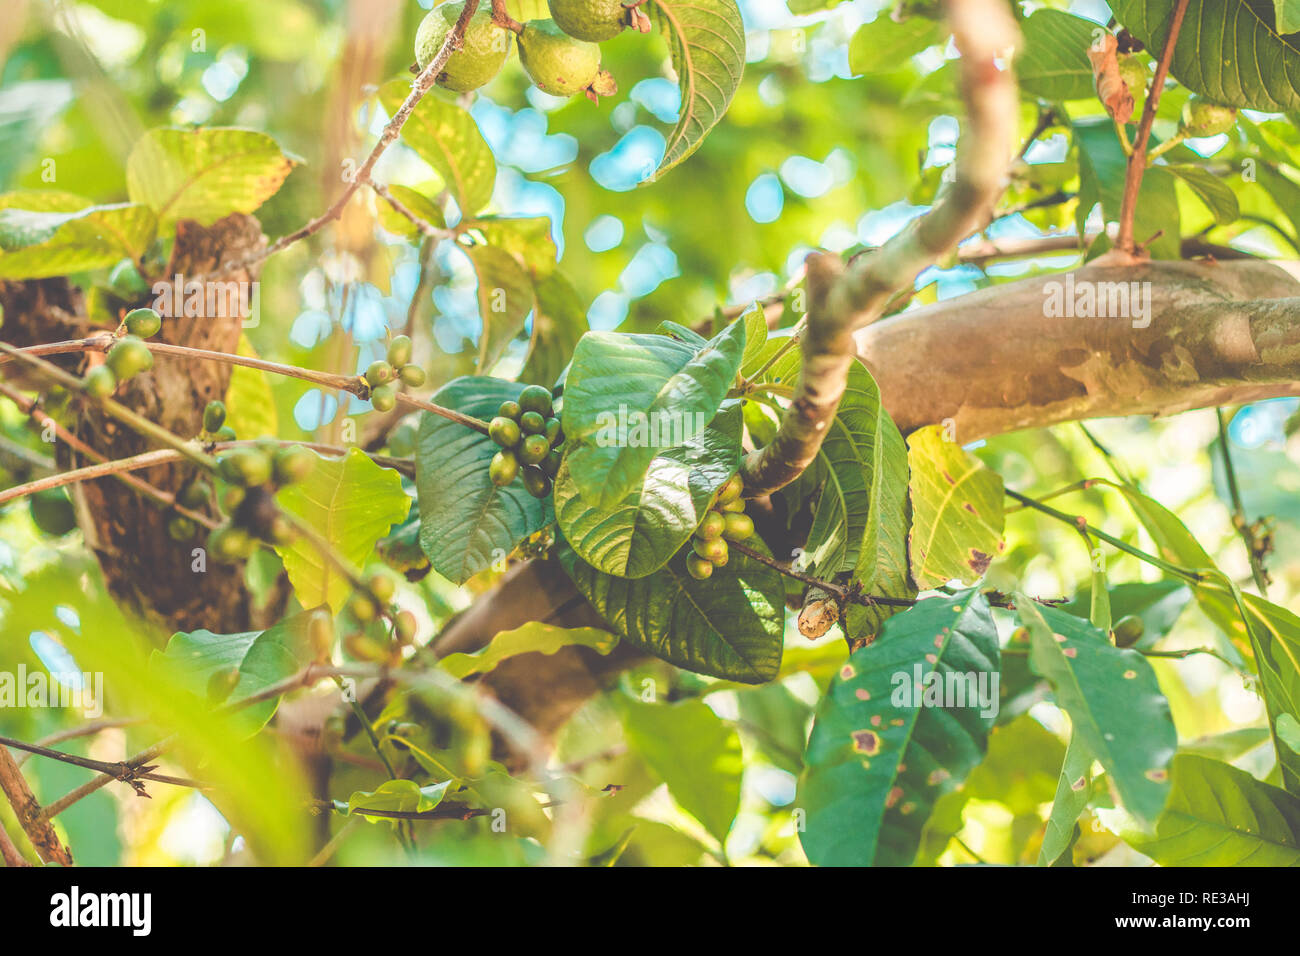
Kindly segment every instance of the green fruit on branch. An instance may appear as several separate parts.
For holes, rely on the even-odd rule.
[[[491,420],[488,432],[493,441],[502,448],[512,448],[519,443],[521,432],[519,425],[514,419],[499,415]]]
[[[1118,57],[1118,65],[1119,73],[1130,95],[1136,102],[1145,96],[1147,86],[1151,76],[1142,57],[1134,54],[1123,54]]]
[[[153,366],[152,354],[142,340],[134,336],[124,336],[108,352],[106,364],[113,372],[119,381],[126,381],[138,374],[149,369]]]
[[[550,392],[544,387],[537,385],[529,385],[523,389],[518,400],[522,412],[535,412],[541,415],[544,419],[552,415],[553,407]]]
[[[112,395],[117,386],[117,379],[112,370],[106,365],[100,365],[88,370],[84,382],[85,391],[94,398],[106,398]]]
[[[311,616],[308,625],[308,634],[309,642],[314,654],[314,659],[318,662],[328,661],[332,656],[334,637],[333,619],[325,611],[318,611]]]
[[[205,481],[201,479],[195,479],[184,488],[177,497],[177,501],[186,508],[195,509],[202,507],[209,501],[211,493],[211,486]]]
[[[273,467],[270,457],[259,449],[243,447],[234,449],[226,453],[218,462],[218,472],[222,478],[230,484],[246,488],[264,484],[272,478]]]
[[[363,623],[372,621],[378,613],[378,609],[372,599],[366,595],[355,594],[349,604],[349,609],[356,620]]]
[[[519,467],[518,459],[511,451],[503,449],[494,455],[489,466],[489,478],[496,487],[503,487],[511,483],[518,473]]]
[[[687,568],[692,577],[701,581],[706,580],[712,575],[714,568],[714,564],[708,560],[696,554],[689,554],[687,557]]]
[[[169,536],[173,541],[184,542],[191,540],[197,532],[198,525],[191,519],[183,515],[176,515],[168,520],[167,530]]]
[[[400,335],[393,338],[388,345],[387,354],[387,362],[395,368],[401,368],[410,362],[412,354],[412,341],[407,335]]]
[[[232,563],[248,558],[257,546],[255,539],[244,528],[230,524],[223,524],[209,534],[206,544],[207,551],[216,560],[226,563]]]
[[[364,374],[365,381],[372,387],[377,387],[393,381],[396,377],[396,370],[385,360],[374,360],[367,368]]]
[[[546,420],[540,412],[532,411],[524,411],[519,418],[519,423],[522,431],[528,435],[536,435],[545,436],[546,428]]]
[[[273,471],[276,482],[283,485],[293,484],[303,480],[314,470],[318,457],[309,450],[299,445],[294,445],[277,450],[273,456]]]
[[[390,384],[374,387],[371,392],[370,400],[374,409],[381,412],[387,412],[395,408],[397,401],[397,393],[395,387]]]
[[[150,291],[150,287],[134,261],[130,259],[123,259],[116,264],[110,272],[107,281],[109,286],[120,298],[137,300]]]
[[[549,11],[556,25],[568,35],[580,40],[598,43],[612,38],[620,33],[630,22],[629,12],[621,0],[548,0]]]
[[[482,3],[470,19],[465,31],[461,48],[448,57],[435,81],[444,88],[456,92],[467,92],[483,86],[498,74],[509,52],[512,35],[510,31],[493,23],[489,4]],[[463,0],[458,0],[435,7],[420,23],[415,40],[415,54],[418,67],[423,70],[435,59],[464,8]]]
[[[726,521],[721,513],[713,511],[708,511],[701,522],[695,533],[699,537],[705,539],[714,539],[722,536],[726,526]]]
[[[142,338],[149,338],[160,330],[162,322],[161,318],[157,312],[150,308],[140,308],[131,311],[125,317],[125,325],[129,334]]]
[[[1144,635],[1145,625],[1142,619],[1135,615],[1127,615],[1114,624],[1113,633],[1116,646],[1121,647],[1129,647],[1136,643]]]
[[[718,510],[725,513],[742,513],[745,509],[745,501],[742,499],[736,499],[721,505]]]
[[[563,438],[560,420],[553,417],[546,420],[545,434],[551,445],[555,446],[562,443]]]
[[[507,400],[500,405],[498,411],[498,416],[509,418],[518,422],[522,412],[521,406],[515,401]]]
[[[222,427],[226,419],[227,410],[223,402],[219,400],[209,401],[205,408],[203,416],[203,430],[209,434],[215,435]]]
[[[357,632],[346,636],[343,642],[344,649],[350,657],[358,661],[381,662],[386,661],[389,655],[385,647],[375,640],[361,633]],[[355,605],[352,609],[355,617],[357,609]]]
[[[546,458],[550,451],[550,447],[544,435],[535,434],[525,437],[518,453],[518,457],[521,463],[527,465],[538,465]]]
[[[233,514],[239,507],[246,496],[246,489],[237,485],[233,485],[225,489],[220,498],[220,506],[222,511],[227,514]]]
[[[753,522],[748,516],[742,513],[727,513],[724,519],[725,527],[722,536],[731,541],[744,541],[753,535],[755,530]]]
[[[40,530],[49,535],[59,537],[69,532],[76,527],[76,514],[70,498],[64,488],[53,488],[36,492],[29,498],[29,509],[32,519]]]
[[[419,366],[415,364],[405,364],[400,368],[399,375],[400,381],[404,384],[410,387],[417,388],[423,386],[426,380],[426,375],[423,369]]]
[[[1228,132],[1236,123],[1236,110],[1231,107],[1217,104],[1193,95],[1184,106],[1182,114],[1181,130],[1188,138],[1200,138],[1213,136]]]
[[[406,645],[412,643],[416,635],[417,623],[415,616],[410,610],[402,610],[394,617],[394,636],[400,644]]]
[[[237,437],[235,430],[230,425],[224,425],[213,434],[214,441],[221,442],[234,441]]]
[[[553,478],[557,475],[564,456],[558,449],[552,448],[541,464],[542,469],[549,477]]]
[[[743,481],[738,473],[727,480],[718,491],[716,502],[720,505],[724,505],[735,500],[739,499],[743,490]]]
[[[698,537],[694,537],[691,542],[695,553],[719,566],[725,564],[729,555],[729,549],[726,541],[720,538],[709,539]]]
[[[551,479],[547,476],[543,470],[535,465],[530,465],[523,469],[522,477],[524,486],[528,493],[535,498],[541,499],[546,497],[551,493],[552,487]]]
[[[266,523],[265,528],[261,536],[264,540],[276,545],[286,545],[292,542],[296,536],[296,532],[289,520],[282,514],[276,514]]]
[[[382,603],[387,604],[391,601],[395,593],[395,583],[390,576],[381,572],[376,572],[367,579],[366,584],[371,593]]]
[[[597,44],[576,39],[566,33],[551,19],[528,21],[519,39],[520,60],[532,82],[542,91],[554,96],[571,96],[586,90],[592,83],[600,69],[601,53]]]

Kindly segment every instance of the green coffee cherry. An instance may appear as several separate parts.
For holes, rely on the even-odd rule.
[[[743,481],[738,473],[727,480],[718,492],[717,504],[723,505],[738,499],[743,491]]]
[[[554,446],[560,442],[562,438],[561,424],[559,419],[553,417],[547,419],[545,425],[545,434],[550,444]]]
[[[226,419],[227,411],[223,402],[219,400],[209,401],[205,408],[203,416],[203,429],[206,433],[214,435],[222,429]]]
[[[150,287],[134,261],[130,259],[123,259],[114,266],[107,279],[108,284],[120,298],[129,299],[138,299],[150,291]]]
[[[523,411],[519,419],[520,428],[526,435],[536,435],[545,436],[546,428],[546,420],[543,415],[535,411]]]
[[[214,441],[223,442],[234,441],[237,437],[234,429],[228,425],[224,425],[213,434]]]
[[[229,524],[223,524],[209,534],[206,545],[208,553],[216,560],[226,563],[232,563],[248,558],[256,548],[256,541],[244,528]]]
[[[334,632],[333,621],[329,615],[323,611],[319,611],[310,618],[308,625],[308,633],[309,643],[314,653],[314,659],[319,662],[328,661],[332,655],[334,638]]]
[[[740,513],[744,511],[746,502],[742,499],[736,499],[721,505],[718,510],[727,513]]]
[[[195,509],[202,507],[209,501],[211,493],[211,486],[200,477],[191,482],[181,491],[177,497],[178,502],[185,507]]]
[[[723,515],[715,511],[708,511],[694,534],[699,537],[707,540],[717,538],[723,535],[726,523]]]
[[[415,616],[410,610],[402,610],[394,617],[394,636],[400,644],[406,645],[412,643],[416,635],[417,623]]]
[[[413,364],[406,364],[401,367],[399,377],[402,383],[410,387],[417,388],[423,386],[426,380],[426,375],[424,371],[420,366]]]
[[[689,554],[687,557],[687,568],[692,577],[698,580],[707,580],[713,572],[714,568],[714,564],[708,560],[696,554]]]
[[[503,449],[494,455],[489,467],[489,476],[493,484],[498,487],[503,487],[511,483],[518,473],[519,467],[518,459],[511,451]]]
[[[273,456],[273,473],[276,481],[281,485],[293,484],[303,480],[313,471],[318,457],[309,450],[298,445],[278,449]]]
[[[1236,123],[1236,111],[1233,107],[1217,104],[1194,95],[1184,105],[1181,120],[1181,131],[1190,138],[1201,138],[1213,136],[1228,132]]]
[[[176,515],[168,520],[167,530],[169,536],[173,541],[184,542],[191,540],[197,532],[198,525],[191,519],[183,515]]]
[[[270,457],[259,449],[244,447],[234,449],[228,452],[219,460],[218,469],[220,476],[230,484],[246,488],[263,484],[272,479],[273,467]]]
[[[529,385],[522,390],[518,401],[522,412],[537,412],[545,418],[551,416],[553,409],[550,391],[541,385]]]
[[[395,593],[395,583],[391,577],[382,573],[374,573],[367,579],[366,584],[371,593],[384,604],[390,603]]]
[[[541,464],[542,469],[549,477],[553,478],[557,475],[563,459],[562,453],[557,449],[553,448],[547,455]]]
[[[99,365],[89,370],[84,381],[84,388],[89,395],[96,398],[106,398],[112,395],[117,386],[117,378],[111,369],[106,365]]]
[[[509,418],[518,421],[522,413],[521,405],[517,402],[508,400],[499,405],[498,416]]]
[[[237,485],[232,485],[225,489],[220,498],[220,502],[221,510],[227,514],[233,514],[243,502],[246,496],[246,489]]]
[[[138,374],[153,367],[153,357],[147,346],[138,337],[128,335],[122,338],[108,352],[106,363],[120,381],[126,381]]]
[[[1129,647],[1135,644],[1144,635],[1145,627],[1143,620],[1135,615],[1127,615],[1114,624],[1113,632],[1116,646],[1121,647]]]
[[[742,541],[754,535],[754,525],[752,519],[742,513],[727,513],[724,518],[725,528],[722,536],[731,541]]]
[[[374,603],[366,594],[355,594],[349,604],[349,609],[356,620],[364,623],[373,620],[378,611]]]
[[[542,499],[549,495],[552,489],[551,479],[538,467],[533,465],[524,468],[522,477],[524,486],[528,493],[535,498]]]
[[[694,536],[692,540],[692,546],[696,554],[716,564],[722,564],[726,562],[728,554],[728,547],[726,541],[720,538],[707,539]]]
[[[380,385],[372,389],[370,399],[373,408],[380,412],[387,412],[395,408],[397,402],[396,395],[396,389],[391,385]]]
[[[525,437],[518,453],[519,461],[526,465],[538,465],[546,458],[550,451],[550,446],[543,434],[532,434]]]
[[[125,325],[129,334],[143,339],[151,337],[161,329],[162,320],[158,313],[151,308],[141,308],[130,311],[125,317]]]
[[[521,435],[520,427],[516,421],[504,416],[496,416],[489,424],[489,435],[496,444],[503,448],[512,448],[519,443]]]
[[[40,530],[49,535],[59,537],[71,531],[77,524],[75,510],[66,490],[62,488],[51,488],[34,493],[28,500],[30,515]]]
[[[358,632],[345,636],[343,643],[344,648],[348,655],[354,659],[362,661],[381,662],[387,660],[388,652],[380,643]]]
[[[390,341],[387,351],[387,361],[393,368],[401,368],[410,362],[412,354],[412,343],[410,338],[404,334],[395,337]]]
[[[266,541],[278,545],[286,545],[292,542],[296,535],[295,530],[287,517],[282,514],[274,514],[267,523],[263,536]]]
[[[367,382],[372,388],[384,385],[394,380],[396,373],[392,365],[383,360],[376,360],[368,366],[364,376]]]

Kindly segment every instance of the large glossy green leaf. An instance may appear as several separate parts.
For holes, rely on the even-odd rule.
[[[423,193],[415,189],[397,184],[387,187],[395,198],[411,212],[436,228],[445,228],[445,220],[442,208]],[[385,201],[378,200],[376,206],[379,223],[385,230],[413,241],[418,241],[422,235],[420,228]]]
[[[161,128],[148,131],[134,146],[125,167],[129,199],[154,209],[163,227],[182,219],[193,219],[206,226],[233,212],[252,213],[277,191],[292,170],[296,160],[286,155],[271,136],[254,130],[224,127],[202,127],[194,128]]]
[[[647,704],[621,696],[619,706],[628,743],[664,781],[676,801],[696,818],[720,843],[724,842],[739,807],[743,758],[740,740],[734,729],[722,720],[700,699],[690,699],[672,704]]]
[[[549,505],[529,495],[518,479],[502,489],[492,484],[488,472],[490,461],[499,449],[488,436],[428,412],[421,418],[416,459],[416,474],[421,522],[420,544],[436,571],[459,585],[507,555],[519,541],[544,527],[552,518]],[[485,377],[461,377],[445,385],[432,397],[435,403],[483,419],[490,419],[503,401],[517,399],[524,385]]]
[[[740,457],[741,411],[739,402],[730,402],[703,433],[681,446],[664,451],[653,459],[640,486],[613,507],[600,506],[583,495],[572,478],[566,459],[556,477],[554,505],[561,533],[582,559],[603,573],[630,578],[643,577],[659,569],[685,544],[702,519],[718,489],[738,470]]]
[[[1103,28],[1095,22],[1054,9],[1037,9],[1021,25],[1024,41],[1023,49],[1018,51],[1015,62],[1017,79],[1023,91],[1050,101],[1091,98],[1094,94],[1093,70],[1087,54],[1094,41],[1094,32]]]
[[[516,336],[523,331],[526,319],[534,304],[534,289],[532,281],[518,261],[506,251],[491,246],[477,245],[465,250],[472,263],[478,282],[477,297],[482,327],[476,371],[483,372],[490,370]]]
[[[174,687],[188,691],[206,703],[209,699],[209,683],[216,677],[236,670],[239,680],[219,704],[229,705],[254,695],[291,676],[316,658],[309,633],[309,625],[312,615],[324,612],[313,609],[288,617],[267,630],[229,634],[215,634],[205,629],[173,634],[164,652],[154,651],[150,659],[150,668]],[[259,730],[273,715],[278,705],[278,697],[239,710],[239,721],[247,720],[249,733]]]
[[[305,521],[339,555],[355,566],[363,564],[373,553],[377,542],[408,514],[411,502],[397,472],[379,467],[359,449],[353,447],[341,458],[319,460],[307,478],[276,493],[281,508]],[[298,599],[306,608],[325,603],[336,613],[341,610],[351,591],[351,585],[337,567],[305,536],[299,535],[289,544],[276,546]]]
[[[734,550],[727,564],[716,569],[707,581],[697,581],[686,570],[685,548],[654,574],[634,580],[603,574],[580,559],[568,545],[558,547],[558,557],[575,584],[617,634],[652,653],[686,670],[748,683],[760,683],[774,678],[780,669],[784,628],[784,587],[779,572]],[[763,549],[756,537],[750,541],[755,549]]]
[[[548,216],[518,217],[504,217],[488,216],[475,220],[474,227],[483,233],[489,245],[506,251],[522,263],[530,276],[537,280],[545,279],[553,273],[557,265],[558,251],[552,235],[552,222]]]
[[[500,632],[494,636],[487,646],[474,653],[452,653],[439,660],[439,666],[459,679],[492,671],[503,661],[522,654],[530,653],[553,654],[565,646],[588,646],[602,655],[608,654],[618,642],[618,637],[612,633],[594,628],[562,628],[534,621],[514,629]]]
[[[1275,23],[1277,30],[1280,34],[1287,34],[1300,32],[1300,0],[1273,0],[1275,16]]]
[[[1030,664],[1035,672],[1049,681],[1058,705],[1070,716],[1074,737],[1105,767],[1127,812],[1145,826],[1153,826],[1169,794],[1168,768],[1178,743],[1167,701],[1146,658],[1134,650],[1114,647],[1103,633],[1083,619],[1037,604],[1023,595],[1016,596],[1017,614],[1031,637]]]
[[[439,173],[464,216],[471,216],[482,210],[490,201],[496,178],[495,160],[474,119],[468,112],[435,91],[423,97],[415,107],[401,131],[401,140]],[[380,102],[390,115],[396,112],[410,92],[410,84],[402,80],[393,80],[383,86],[379,94]]]
[[[937,798],[958,788],[984,755],[997,706],[995,681],[999,668],[999,640],[986,600],[972,589],[950,597],[931,597],[886,622],[876,641],[851,655],[820,704],[805,755],[806,769],[795,804],[806,811],[806,828],[800,839],[810,860],[821,865],[909,865],[916,855],[923,827]]]
[[[409,813],[431,811],[441,803],[451,781],[444,781],[423,786],[409,779],[387,780],[373,791],[353,791],[343,809],[347,814],[353,814],[360,810]],[[396,828],[398,821],[394,818],[372,814],[360,813],[359,817],[374,824],[385,824]]]
[[[913,521],[908,540],[912,578],[921,589],[940,586],[954,579],[976,582],[1003,548],[1003,484],[1001,478],[955,442],[947,440],[940,426],[932,426],[915,431],[908,438],[909,487]]]
[[[125,257],[136,259],[142,256],[156,233],[156,218],[150,208],[136,204],[96,205],[84,204],[70,207],[68,194],[57,193],[46,199],[38,193],[18,193],[0,197],[0,279],[28,279],[52,277],[111,266]]]
[[[1161,816],[1154,835],[1137,832],[1122,832],[1125,840],[1163,866],[1300,866],[1300,799],[1227,764],[1200,756],[1180,755],[1173,761],[1173,789],[1167,806]]]
[[[1099,202],[1106,222],[1117,222],[1120,216],[1127,161],[1111,120],[1106,117],[1090,117],[1073,123],[1074,138],[1078,147],[1080,183],[1078,204],[1076,208],[1076,226],[1082,234],[1091,211]],[[1175,259],[1180,257],[1180,213],[1173,175],[1156,165],[1144,174],[1134,215],[1134,237],[1144,244],[1159,232],[1148,248],[1154,258]]]
[[[1276,28],[1275,11],[1270,0],[1190,0],[1177,41],[1170,69],[1172,76],[1191,90],[1214,101],[1236,107],[1278,112],[1300,108],[1300,34],[1281,35]],[[1177,0],[1113,0],[1111,7],[1118,20],[1152,51],[1163,50]]]
[[[683,444],[703,431],[716,414],[737,373],[745,345],[745,323],[734,322],[702,348],[694,348],[660,335],[589,332],[578,344],[566,379],[562,428],[570,445],[566,456],[572,477],[583,495],[596,503],[612,506],[640,484],[651,462],[661,450]]]
[[[874,20],[859,27],[849,43],[848,56],[850,71],[855,74],[865,74],[898,70],[906,65],[910,57],[945,40],[948,32],[941,23],[919,16],[912,16],[900,21],[893,20],[887,8],[881,10]]]
[[[655,175],[660,176],[690,156],[724,115],[741,80],[745,61],[745,27],[739,8],[734,0],[650,0],[646,10],[659,25],[668,43],[674,69],[681,87],[681,104],[676,125],[668,138],[664,156]]]

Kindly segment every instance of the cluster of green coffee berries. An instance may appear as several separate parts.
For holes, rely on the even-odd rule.
[[[153,356],[143,340],[156,334],[161,329],[161,316],[151,308],[139,308],[128,313],[123,320],[121,334],[109,349],[104,363],[89,370],[83,384],[87,393],[97,398],[107,398],[113,394],[118,385],[153,367]]]
[[[520,61],[531,82],[546,94],[563,97],[584,93],[593,100],[613,94],[618,88],[610,72],[601,69],[600,42],[613,38],[630,25],[646,33],[650,28],[649,17],[619,0],[547,0],[551,18],[531,20],[522,25],[510,20],[505,24],[495,20],[488,4],[484,1],[468,21],[461,48],[449,56],[436,80],[441,87],[457,92],[467,92],[483,86],[497,75],[510,53],[513,36],[517,33]],[[416,33],[415,50],[418,69],[423,70],[435,58],[465,8],[462,0],[440,4],[424,17]]]
[[[531,385],[524,388],[517,401],[504,401],[489,424],[488,434],[501,450],[494,455],[489,467],[489,475],[494,486],[505,487],[521,474],[525,489],[535,498],[544,498],[551,492],[553,479],[559,469],[563,436],[559,419],[554,416],[551,394],[544,386]]]
[[[284,545],[293,539],[293,527],[274,501],[274,490],[304,480],[315,467],[316,455],[299,445],[283,446],[276,442],[268,440],[227,450],[217,460],[217,473],[225,487],[218,500],[228,519],[211,532],[207,541],[207,552],[218,561],[233,562],[248,558],[261,542]]]
[[[698,580],[708,579],[716,567],[724,566],[729,560],[729,541],[742,542],[754,534],[754,522],[744,513],[745,502],[741,497],[744,482],[737,473],[725,482],[719,490],[712,506],[706,513],[693,535],[691,543],[692,551],[687,557],[687,567],[690,574]]]
[[[380,663],[395,663],[400,657],[402,648],[413,643],[416,635],[417,621],[412,611],[397,608],[393,603],[397,585],[392,575],[384,571],[375,571],[364,580],[365,587],[354,592],[347,605],[351,615],[363,629],[380,616],[391,620],[391,642],[386,644],[361,630],[351,633],[344,638],[344,648],[353,659]]]
[[[421,366],[411,363],[412,345],[409,336],[399,335],[391,340],[388,347],[386,359],[373,361],[367,368],[364,377],[370,388],[370,400],[373,407],[380,412],[392,411],[396,404],[398,383],[417,388],[425,383],[425,374]]]

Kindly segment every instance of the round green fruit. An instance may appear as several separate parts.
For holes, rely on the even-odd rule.
[[[299,445],[278,449],[273,456],[273,471],[276,481],[281,485],[293,484],[303,480],[313,471],[318,457],[309,450]]]
[[[123,259],[114,266],[108,277],[108,284],[120,297],[128,299],[138,299],[150,291],[150,287],[134,261],[130,259]]]
[[[401,368],[410,362],[412,354],[412,343],[410,338],[404,334],[395,337],[390,341],[387,351],[387,360],[390,365],[396,368]]]
[[[743,481],[738,473],[727,480],[718,492],[717,501],[718,505],[724,505],[739,498],[743,490]]]
[[[546,427],[546,420],[544,416],[538,412],[534,411],[524,411],[521,415],[519,420],[520,426],[523,432],[528,435],[537,435],[545,437]]]
[[[564,456],[558,449],[552,448],[541,464],[542,469],[549,477],[553,478],[557,475]]]
[[[392,365],[383,360],[375,360],[366,369],[364,377],[370,386],[377,387],[393,381],[397,374]]]
[[[718,510],[725,513],[742,513],[745,509],[745,501],[742,499],[736,499],[722,504]]]
[[[507,400],[500,405],[497,414],[499,416],[509,418],[517,422],[520,418],[522,411],[521,407],[517,401]]]
[[[548,0],[548,7],[554,21],[560,29],[570,36],[580,40],[598,43],[612,38],[620,33],[628,24],[628,11],[621,0]]]
[[[397,398],[396,388],[389,384],[374,387],[371,392],[370,400],[373,408],[378,411],[383,412],[391,411],[396,406]]]
[[[169,536],[173,541],[184,542],[191,540],[197,532],[197,524],[191,519],[183,515],[175,515],[168,521],[167,530]]]
[[[247,488],[264,484],[271,479],[273,472],[272,461],[268,455],[256,448],[241,447],[232,450],[219,460],[218,470],[222,478],[231,484]]]
[[[552,482],[542,469],[533,465],[524,468],[522,476],[524,486],[530,495],[539,499],[544,498],[552,492]]]
[[[1126,54],[1118,56],[1118,66],[1120,75],[1131,97],[1136,101],[1142,99],[1145,95],[1150,76],[1142,57],[1134,54]]]
[[[389,575],[381,573],[374,573],[367,580],[367,586],[372,594],[384,604],[390,603],[395,593],[395,583]]]
[[[205,481],[201,479],[196,479],[186,486],[177,497],[178,502],[186,508],[195,509],[202,507],[209,501],[211,493],[211,486]]]
[[[718,565],[725,564],[728,556],[729,550],[726,541],[720,538],[707,539],[695,536],[692,540],[692,545],[696,554]]]
[[[578,39],[567,34],[551,19],[528,21],[519,39],[520,60],[532,82],[542,91],[554,96],[571,96],[581,92],[590,86],[599,71],[601,57],[599,45]]]
[[[725,526],[723,536],[730,541],[743,541],[755,534],[753,520],[743,513],[726,513],[724,520]]]
[[[84,388],[89,395],[98,398],[106,398],[112,395],[117,386],[117,379],[112,370],[106,365],[100,365],[88,370],[84,382]]]
[[[230,425],[224,425],[213,434],[213,439],[218,442],[226,442],[236,440],[237,436],[235,431]]]
[[[256,547],[256,542],[244,528],[229,524],[224,524],[215,529],[209,534],[206,547],[209,554],[217,560],[226,563],[231,563],[248,558]]]
[[[508,450],[503,449],[494,455],[489,466],[489,476],[493,484],[498,487],[503,487],[511,483],[519,472],[519,462],[515,455]]]
[[[209,401],[205,408],[203,416],[203,430],[210,434],[215,434],[220,431],[226,420],[227,411],[223,402],[219,400]]]
[[[400,368],[399,377],[401,382],[409,387],[418,388],[424,385],[426,380],[426,375],[423,369],[419,365],[413,364],[405,364]]]
[[[714,511],[708,511],[695,532],[698,537],[705,539],[714,539],[722,536],[727,523],[722,514]]]
[[[227,514],[233,514],[243,502],[246,496],[246,489],[237,485],[232,485],[225,489],[220,498],[220,502],[221,510]]]
[[[119,381],[126,381],[138,374],[149,369],[153,366],[152,354],[142,340],[134,336],[125,336],[110,349],[105,363],[113,372]]]
[[[126,329],[132,335],[141,338],[149,338],[160,330],[162,322],[161,318],[157,312],[150,308],[139,308],[128,313],[125,318]]]
[[[467,92],[483,86],[495,77],[500,70],[509,52],[512,35],[510,31],[494,24],[488,4],[481,4],[468,22],[461,48],[448,57],[436,81],[443,88],[456,92]],[[435,7],[420,23],[415,40],[415,53],[418,67],[423,70],[435,59],[464,8],[464,0],[457,0]]]
[[[696,554],[690,554],[687,558],[687,568],[692,577],[701,581],[706,580],[712,575],[714,568],[713,563],[706,559]]]
[[[33,493],[28,502],[31,516],[38,528],[46,534],[57,537],[66,534],[76,527],[76,517],[73,505],[64,488],[52,488]]]
[[[409,610],[402,610],[394,617],[394,637],[402,644],[409,644],[415,639],[417,628],[417,622],[413,613]]]
[[[1116,647],[1129,647],[1136,643],[1144,635],[1145,627],[1143,620],[1135,615],[1127,615],[1115,623],[1113,630]]]
[[[1236,110],[1231,107],[1217,104],[1196,96],[1192,96],[1185,105],[1182,114],[1182,130],[1187,137],[1194,138],[1210,137],[1228,132],[1236,123]]]
[[[544,387],[537,385],[528,385],[521,393],[518,400],[522,411],[539,413],[544,419],[552,414],[553,408],[550,392]]]
[[[546,458],[550,451],[550,447],[544,435],[534,434],[525,438],[518,453],[519,460],[526,465],[538,465]]]
[[[512,448],[519,443],[521,435],[520,426],[514,419],[503,416],[496,416],[489,424],[489,435],[496,444],[503,448]]]
[[[547,419],[545,433],[548,440],[552,446],[554,446],[561,443],[563,438],[561,424],[558,418],[553,417]]]

